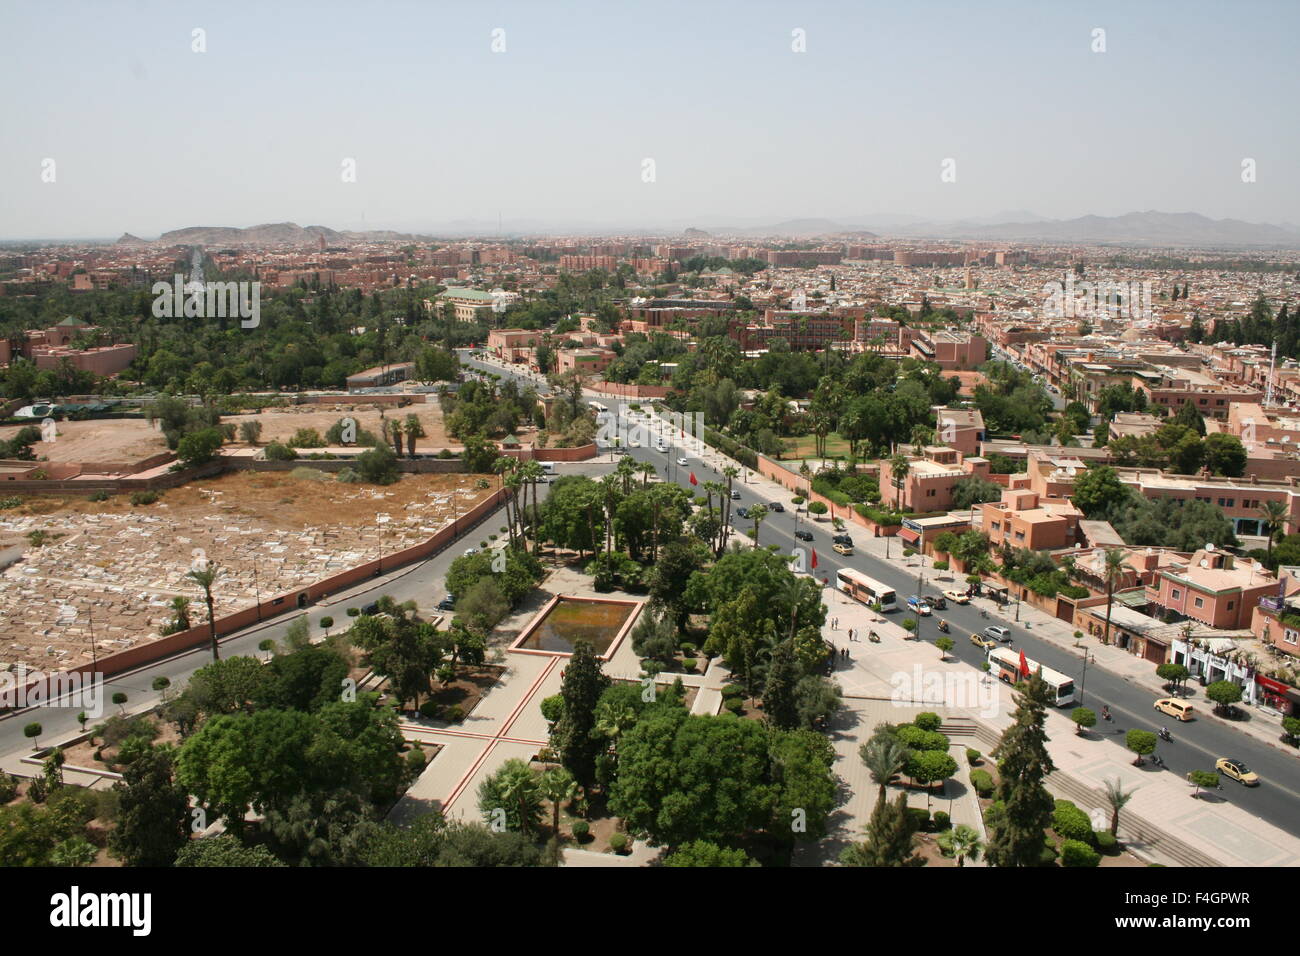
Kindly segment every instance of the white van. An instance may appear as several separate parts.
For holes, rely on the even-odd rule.
[[[553,475],[556,474],[554,462],[540,462],[543,472],[549,475]]]

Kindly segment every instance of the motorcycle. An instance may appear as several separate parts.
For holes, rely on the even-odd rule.
[[[949,627],[946,621],[940,620],[938,623],[938,630],[943,633],[949,633]]]
[[[880,639],[878,635],[873,631],[869,631],[869,638],[870,642],[875,643],[879,643]]]
[[[1151,760],[1154,765],[1163,769],[1166,767],[1165,763],[1162,758],[1158,755],[1152,754]]]
[[[1158,732],[1158,737],[1162,740],[1166,742],[1172,743],[1172,737],[1169,731],[1162,727]]]
[[[987,610],[981,609],[980,612],[982,619],[988,619],[988,614]]]

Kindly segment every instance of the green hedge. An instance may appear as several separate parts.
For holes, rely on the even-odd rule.
[[[978,795],[982,797],[987,797],[991,795],[994,788],[993,779],[990,773],[986,770],[977,768],[972,770],[970,776],[972,785],[975,789]]]

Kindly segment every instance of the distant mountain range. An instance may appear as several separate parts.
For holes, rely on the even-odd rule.
[[[360,232],[340,231],[317,225],[302,227],[294,223],[285,222],[258,225],[245,228],[197,226],[164,232],[154,243],[166,246],[177,245],[226,246],[253,245],[317,245],[323,236],[327,244],[361,240],[400,241],[416,239],[414,235],[384,230]],[[146,241],[127,233],[117,240],[118,245],[138,244]]]
[[[1300,247],[1300,231],[1284,226],[1247,222],[1234,219],[1215,220],[1195,213],[1134,212],[1115,217],[1087,216],[1065,220],[1048,219],[1020,211],[993,217],[945,222],[929,221],[909,216],[890,215],[855,217],[839,221],[823,219],[799,219],[763,226],[736,228],[708,227],[706,231],[715,236],[806,238],[817,236],[879,235],[926,239],[977,239],[1025,242],[1175,246],[1229,246]]]
[[[1065,220],[1044,218],[1019,209],[994,216],[943,222],[896,214],[847,217],[840,221],[823,218],[790,219],[769,225],[688,227],[683,234],[690,238],[757,238],[862,240],[892,238],[1144,246],[1300,248],[1300,229],[1289,223],[1279,225],[1210,218],[1196,213],[1134,212],[1112,217],[1089,215]],[[303,227],[289,221],[246,227],[196,226],[170,231],[151,241],[125,233],[117,244],[199,245],[209,247],[252,245],[318,245],[322,237],[330,245],[359,241],[428,241],[433,237],[484,236],[479,223],[462,221],[415,233],[386,230],[340,231],[317,225]],[[586,225],[580,230],[551,229],[551,234],[624,235],[660,235],[681,231],[639,227]],[[548,235],[544,222],[529,222],[526,229],[514,222],[503,236]]]

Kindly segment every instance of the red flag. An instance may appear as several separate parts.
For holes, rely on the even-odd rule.
[[[694,486],[698,484],[697,478],[692,471],[689,476],[690,485]]]
[[[1024,651],[1021,648],[1019,658],[1019,672],[1022,677],[1026,678],[1030,678],[1030,669],[1028,665],[1026,656]]]
[[[811,568],[816,569],[818,565],[818,557],[815,548],[812,551]]]

